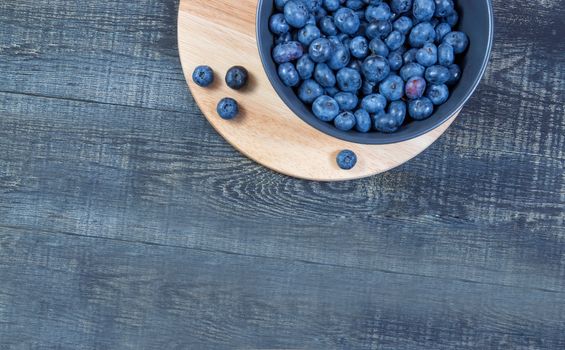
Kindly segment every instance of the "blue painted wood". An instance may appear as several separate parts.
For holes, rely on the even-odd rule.
[[[269,171],[241,156],[216,134],[206,122],[186,89],[176,50],[176,1],[162,0],[119,1],[23,0],[0,2],[0,349],[231,349],[236,348],[379,349],[565,349],[565,123],[564,10],[558,1],[495,1],[496,39],[491,66],[477,93],[449,131],[423,155],[393,171],[363,180],[331,184],[295,180]]]

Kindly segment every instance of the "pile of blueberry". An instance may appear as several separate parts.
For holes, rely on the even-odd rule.
[[[458,17],[453,0],[274,0],[277,12],[269,18],[269,28],[275,36],[275,44],[271,56],[278,66],[278,75],[284,84],[294,88],[299,99],[311,107],[313,114],[322,121],[333,122],[336,128],[346,131],[354,129],[360,132],[368,132],[372,129],[386,133],[396,132],[407,120],[422,120],[431,116],[435,107],[442,104],[449,98],[449,88],[459,80],[461,71],[455,60],[455,56],[466,51],[469,41],[465,33],[453,30],[458,21]]]

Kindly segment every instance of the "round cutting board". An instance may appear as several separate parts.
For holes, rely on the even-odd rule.
[[[253,160],[275,171],[298,178],[325,181],[335,181],[361,178],[389,170],[411,159],[432,144],[451,124],[456,115],[434,130],[417,138],[399,143],[383,145],[367,145],[348,142],[327,135],[310,126],[292,112],[280,98],[270,83],[263,68],[257,47],[255,21],[257,0],[181,0],[179,9],[178,34],[180,56],[184,74],[194,98],[209,122],[234,147]],[[249,84],[244,90],[236,91],[228,88],[224,81],[225,72],[234,65],[246,66],[250,74]],[[231,97],[239,101],[240,113],[234,120],[223,120],[216,114],[216,104],[224,97]],[[195,67],[204,64],[209,65],[215,71],[215,80],[211,87],[202,88],[192,82],[191,75]],[[350,170],[341,170],[336,163],[336,155],[345,148],[356,152],[358,159],[356,166]]]

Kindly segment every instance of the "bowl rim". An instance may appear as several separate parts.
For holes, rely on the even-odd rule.
[[[370,135],[370,133],[356,133],[346,132],[339,130],[329,123],[318,120],[315,116],[311,118],[302,115],[294,105],[294,101],[289,100],[277,86],[282,88],[285,87],[276,74],[269,74],[267,67],[267,60],[269,60],[276,66],[271,56],[271,49],[266,47],[265,36],[273,37],[268,28],[268,19],[261,22],[267,31],[260,33],[259,16],[265,2],[275,0],[258,0],[255,17],[255,37],[259,54],[264,72],[276,93],[283,101],[288,108],[299,118],[312,127],[330,136],[346,141],[358,144],[380,145],[398,143],[414,139],[428,133],[440,126],[459,112],[475,92],[486,71],[492,52],[494,37],[494,13],[491,0],[485,0],[488,13],[488,38],[485,55],[479,71],[470,87],[456,106],[443,116],[420,130],[404,135],[392,133],[388,134],[380,133],[386,137],[373,138],[367,137],[360,137],[360,135]],[[267,55],[263,54],[266,52],[270,53]]]

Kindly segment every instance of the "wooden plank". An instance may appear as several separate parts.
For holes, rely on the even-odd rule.
[[[559,349],[564,347],[563,316],[565,312],[565,293],[527,290],[490,285],[322,265],[202,251],[37,232],[2,229],[0,236],[0,321],[0,341],[6,348],[115,349],[246,349],[267,348],[292,349]]]

